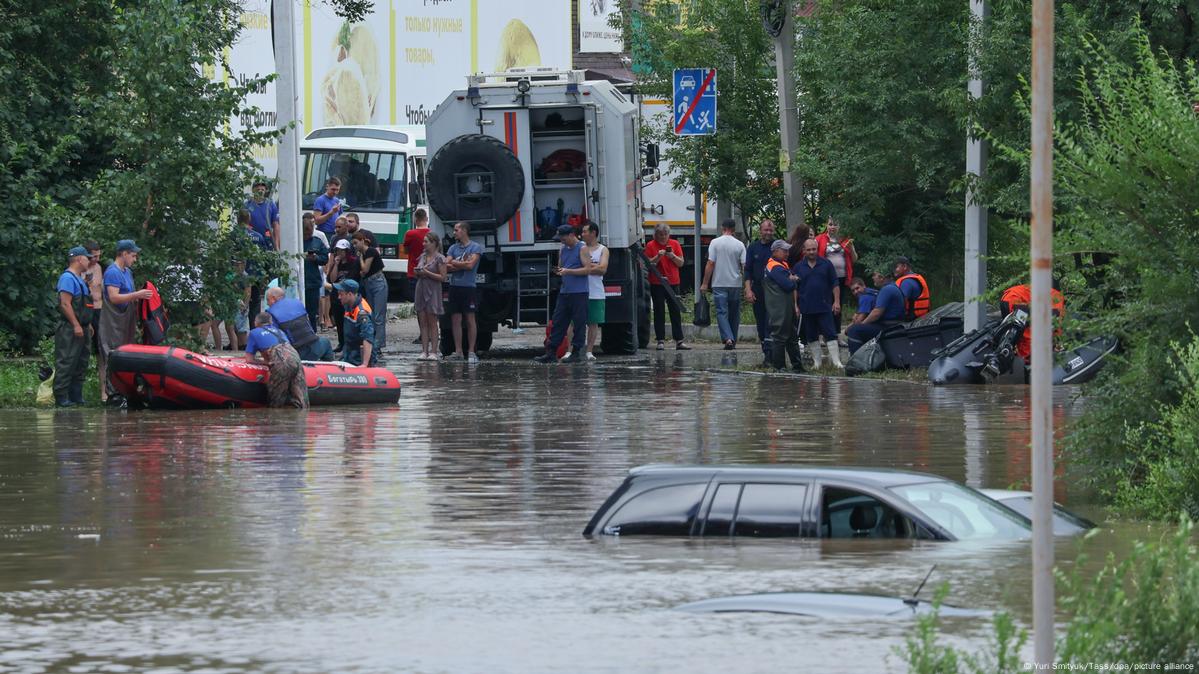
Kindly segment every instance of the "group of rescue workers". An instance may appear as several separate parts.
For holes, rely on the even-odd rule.
[[[891,274],[874,272],[874,290],[852,274],[857,255],[851,239],[839,236],[838,223],[830,217],[823,233],[811,238],[806,227],[792,233],[791,241],[774,238],[774,224],[766,219],[759,226],[759,239],[747,247],[736,238],[733,220],[722,222],[722,235],[711,242],[702,290],[714,293],[724,349],[736,348],[740,291],[752,306],[766,366],[782,370],[789,356],[793,370],[802,371],[800,336],[819,368],[821,344],[827,348],[830,364],[842,368],[839,350],[843,289],[857,297],[857,310],[844,335],[851,355],[890,325],[919,318],[930,312],[930,285],[905,256],[896,259]],[[55,334],[55,403],[64,407],[82,404],[91,343],[95,339],[103,398],[117,394],[104,374],[109,352],[136,339],[138,302],[153,297],[153,289],[135,289],[131,270],[141,250],[133,240],[120,240],[111,266],[100,268],[100,246],[93,242],[68,250],[68,266],[57,282],[61,319]],[[287,295],[281,287],[267,288],[265,312],[256,314],[244,348],[248,360],[264,362],[270,368],[269,397],[271,406],[308,406],[302,361],[334,360],[335,356],[353,365],[374,366],[378,361],[375,315],[357,279],[346,276],[333,280],[313,272],[325,292],[336,295],[344,314],[340,353],[335,352],[328,339],[317,334],[313,298],[307,303]],[[607,251],[599,242],[599,226],[589,221],[579,230],[567,225],[559,227],[560,257],[556,272],[563,281],[545,354],[536,360],[556,362],[559,346],[573,330],[568,361],[591,360],[603,311]],[[660,226],[647,248],[658,349],[663,348],[665,308],[669,306],[676,347],[684,350],[677,299],[661,286],[670,285],[677,291],[684,253],[666,226]],[[1028,307],[1030,293],[1027,285],[1008,287],[1000,302],[1005,314]],[[1025,329],[1016,346],[1016,353],[1028,362],[1031,330]],[[436,330],[428,337],[422,320],[422,348],[427,352],[436,347]],[[470,232],[462,222],[454,229],[460,248]],[[1054,289],[1054,314],[1064,312],[1062,295]],[[312,214],[305,214],[305,239],[313,236]],[[433,239],[421,220],[418,234]],[[461,329],[455,324],[455,343],[462,344]],[[473,270],[477,257],[462,262]],[[445,273],[430,277],[439,286]],[[436,245],[429,250],[437,258]]]

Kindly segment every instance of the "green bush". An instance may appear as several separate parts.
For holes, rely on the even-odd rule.
[[[1086,557],[1079,557],[1071,574],[1058,572],[1058,606],[1071,616],[1056,640],[1056,661],[1060,663],[1100,663],[1127,664],[1146,663],[1199,665],[1199,557],[1192,541],[1195,526],[1185,515],[1181,524],[1158,543],[1136,543],[1127,557],[1120,562],[1110,553],[1101,571],[1094,577],[1081,571]],[[980,652],[972,653],[939,644],[937,628],[939,617],[935,611],[918,619],[915,630],[898,651],[914,674],[947,674],[951,672],[1020,672],[1020,652],[1028,633],[1018,628],[1005,613],[995,616],[993,642]],[[944,587],[938,594],[934,605],[938,609],[945,593]]]
[[[1180,509],[1192,518],[1199,519],[1199,336],[1192,335],[1189,345],[1173,342],[1165,358],[1173,360],[1175,375],[1169,379],[1176,382],[1180,398],[1176,403],[1159,405],[1157,420],[1141,424],[1127,433],[1129,445],[1138,449],[1125,464],[1125,473],[1116,484],[1116,501],[1126,512],[1145,517],[1166,518],[1176,515]]]

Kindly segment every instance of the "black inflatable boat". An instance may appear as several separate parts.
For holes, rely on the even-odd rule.
[[[1002,321],[994,320],[982,328],[965,334],[939,351],[928,369],[928,378],[934,385],[994,383],[1001,376],[1015,374],[1017,383],[1025,379],[1013,371],[1015,363],[1023,363],[1013,352],[1015,342],[1023,331],[1027,317],[1021,312],[1014,312]],[[1079,384],[1091,380],[1102,367],[1105,358],[1117,348],[1119,342],[1113,337],[1099,337],[1055,357],[1056,365],[1053,372],[1053,385]]]

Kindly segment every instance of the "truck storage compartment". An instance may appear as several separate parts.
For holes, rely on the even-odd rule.
[[[565,224],[581,224],[586,218],[586,199],[589,158],[586,153],[586,128],[583,108],[578,106],[530,109],[531,163],[533,170],[533,188],[538,240],[552,240],[558,226]]]

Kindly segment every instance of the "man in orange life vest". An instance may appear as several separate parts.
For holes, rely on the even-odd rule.
[[[922,276],[913,272],[910,260],[906,257],[901,256],[896,258],[894,271],[895,283],[900,289],[905,301],[905,315],[904,320],[909,321],[917,319],[928,313],[930,306],[930,297],[929,286]]]
[[[912,273],[910,261],[905,257],[898,257],[896,261],[894,271],[896,279],[894,283],[886,283],[881,286],[872,310],[865,318],[849,327],[846,334],[850,353],[854,353],[869,340],[877,336],[886,327],[904,321],[909,321],[924,315],[928,312],[930,301],[928,286],[922,275]]]
[[[1031,288],[1025,284],[1019,284],[1009,288],[1002,294],[1000,303],[1001,311],[1004,317],[1016,310],[1022,310],[1030,314],[1031,294]],[[1024,361],[1026,365],[1030,364],[1032,328],[1030,324],[1023,332],[1016,345],[1016,352]],[[1064,297],[1058,289],[1056,279],[1051,290],[1051,312],[1053,316],[1059,318],[1064,315]],[[1055,336],[1061,334],[1060,326],[1055,329]]]

